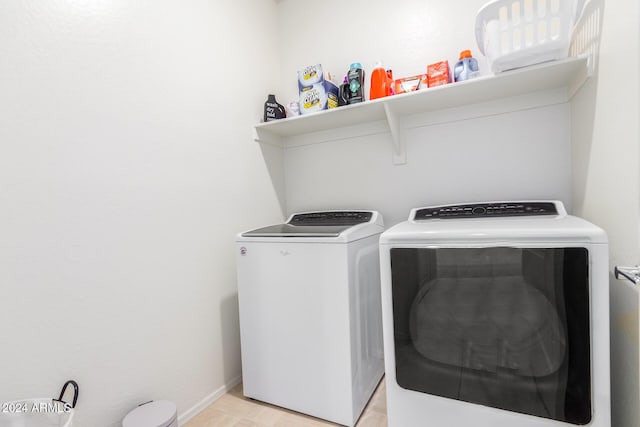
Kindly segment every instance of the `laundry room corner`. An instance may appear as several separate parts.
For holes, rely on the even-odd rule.
[[[639,93],[640,87],[637,76],[639,67],[638,56],[629,54],[640,50],[638,23],[638,5],[635,1],[606,2],[602,0],[592,0],[587,11],[591,31],[583,53],[592,55],[593,75],[571,101],[572,116],[573,200],[575,213],[605,227],[613,243],[611,249],[611,261],[613,265],[633,265],[640,257],[640,248],[638,244],[640,208],[640,176],[638,169],[640,154],[640,128],[637,121],[640,111],[639,97],[628,95]],[[620,78],[621,69],[632,70],[627,78]],[[610,206],[616,206],[616,216],[611,215]]]
[[[632,53],[640,51],[640,32],[638,28],[640,9],[636,1],[612,1],[592,0],[587,9],[589,24],[587,33],[588,41],[582,45],[592,57],[594,67],[593,75],[571,101],[572,123],[573,193],[575,214],[591,220],[606,229],[610,240],[610,272],[617,266],[636,266],[640,257],[640,127],[638,120],[640,113],[640,96],[628,96],[640,93],[640,85],[638,80],[639,56]],[[638,313],[640,304],[637,286],[610,273],[611,327],[612,426],[637,426],[640,422],[640,394]],[[632,70],[629,78],[620,78],[622,69]]]

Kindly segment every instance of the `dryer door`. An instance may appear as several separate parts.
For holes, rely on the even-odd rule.
[[[396,378],[399,385],[406,389],[576,424],[587,424],[591,419],[591,392],[588,251],[583,248],[534,248],[490,247],[486,248],[392,248],[391,252]]]

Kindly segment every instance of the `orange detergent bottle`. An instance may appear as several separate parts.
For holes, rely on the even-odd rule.
[[[390,79],[387,70],[383,67],[381,62],[378,62],[376,66],[373,70],[371,74],[371,83],[370,88],[369,99],[372,100],[390,95],[391,94],[392,84],[391,86],[392,79]]]

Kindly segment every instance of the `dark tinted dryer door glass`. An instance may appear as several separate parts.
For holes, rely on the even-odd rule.
[[[527,248],[493,247],[489,248],[392,248],[391,255],[396,377],[399,385],[406,389],[580,425],[589,423],[591,419],[591,402],[588,253],[585,248]]]

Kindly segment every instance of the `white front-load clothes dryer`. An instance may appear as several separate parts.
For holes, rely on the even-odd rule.
[[[389,427],[456,426],[491,427],[555,427],[577,425],[610,427],[608,245],[605,232],[582,219],[568,215],[560,202],[521,201],[462,204],[413,209],[408,220],[387,230],[380,238],[383,321],[388,419]]]
[[[379,237],[383,230],[382,216],[376,211],[325,211],[293,214],[285,223],[241,233],[237,238],[237,268],[244,396],[348,426],[354,426],[385,370],[383,360],[379,262]]]

